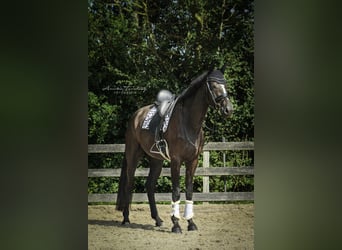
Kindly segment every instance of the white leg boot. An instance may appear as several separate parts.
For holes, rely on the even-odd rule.
[[[171,216],[175,216],[173,217],[180,219],[180,215],[179,208],[180,200],[179,200],[175,202],[171,202],[172,207],[172,211]]]
[[[185,205],[184,216],[183,214],[184,219],[188,220],[192,218],[193,218],[194,215],[193,210],[193,201],[188,201],[187,199]]]

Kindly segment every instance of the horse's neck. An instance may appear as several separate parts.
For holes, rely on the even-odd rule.
[[[183,118],[185,122],[185,128],[184,128],[187,134],[192,137],[197,137],[199,134],[201,130],[204,119],[208,109],[208,104],[206,94],[205,84],[202,84],[198,89],[193,95],[188,97],[184,102],[183,107]]]

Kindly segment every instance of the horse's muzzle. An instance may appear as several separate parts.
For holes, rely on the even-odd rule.
[[[221,108],[221,110],[222,114],[226,116],[227,117],[231,116],[233,112],[233,107],[229,100],[228,101],[225,106],[224,104]]]

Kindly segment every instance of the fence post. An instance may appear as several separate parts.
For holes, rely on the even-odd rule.
[[[203,193],[208,193],[210,192],[209,187],[209,176],[203,176]],[[209,168],[209,160],[210,154],[209,156],[209,151],[204,151],[203,154],[203,168]]]
[[[224,176],[224,192],[227,192],[227,176]],[[224,150],[223,153],[223,167],[226,167],[226,154]],[[225,137],[223,137],[222,140],[222,142],[225,142]]]

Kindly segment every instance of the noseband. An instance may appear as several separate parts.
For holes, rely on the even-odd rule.
[[[216,107],[219,108],[219,105],[222,100],[223,99],[227,97],[227,92],[225,88],[225,80],[223,79],[218,79],[211,77],[212,78],[208,78],[206,83],[207,85],[207,87],[213,102]],[[222,90],[222,94],[217,96],[212,90],[211,85],[210,86],[209,82],[213,82],[213,81],[217,82],[221,88]]]

